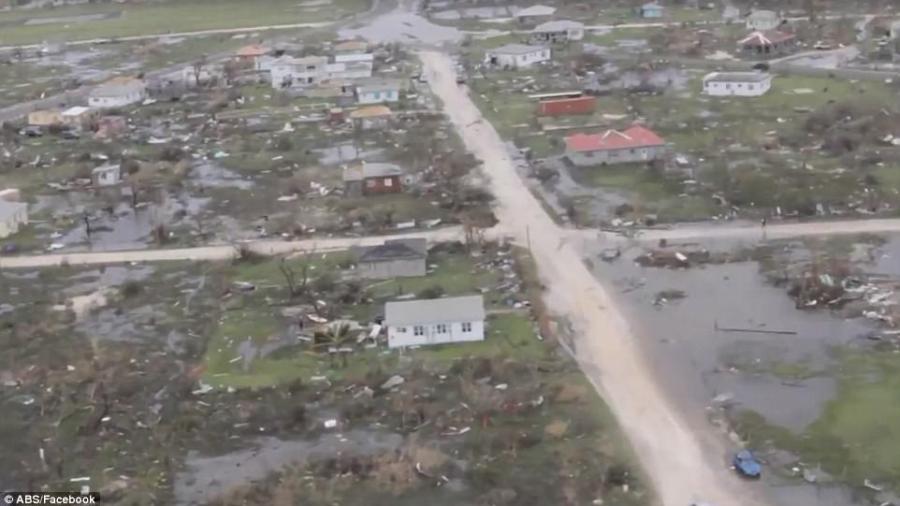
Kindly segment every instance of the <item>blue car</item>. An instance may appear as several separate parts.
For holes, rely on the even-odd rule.
[[[749,450],[742,450],[735,455],[732,462],[734,467],[738,473],[747,478],[756,479],[760,478],[761,474],[761,465]]]

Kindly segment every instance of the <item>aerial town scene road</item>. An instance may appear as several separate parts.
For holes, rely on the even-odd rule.
[[[12,0],[0,3],[0,377],[0,492],[66,492],[120,505],[489,506],[900,506],[900,3],[886,0],[422,0]]]

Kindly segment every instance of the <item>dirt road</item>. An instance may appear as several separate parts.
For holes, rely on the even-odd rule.
[[[63,264],[74,265],[87,265],[144,262],[226,260],[235,258],[238,251],[235,245],[218,245],[205,247],[120,251],[62,253],[32,256],[10,257],[0,257],[0,269],[33,268],[56,266]],[[254,252],[264,255],[278,255],[304,251],[328,252],[348,249],[353,246],[368,246],[380,244],[385,240],[413,237],[424,237],[430,242],[442,242],[463,239],[463,230],[459,227],[447,227],[439,229],[395,235],[340,238],[322,238],[297,241],[269,240],[253,241],[242,243]]]
[[[685,506],[698,499],[724,505],[753,505],[761,503],[747,494],[744,485],[730,474],[724,464],[725,448],[713,444],[714,438],[701,439],[695,429],[663,393],[631,332],[629,326],[604,288],[587,269],[575,248],[567,239],[569,234],[553,222],[517,175],[502,141],[492,126],[484,120],[464,89],[455,83],[454,62],[444,53],[423,51],[420,55],[428,79],[469,150],[482,160],[498,203],[496,209],[502,230],[524,246],[529,243],[547,291],[547,300],[553,310],[571,318],[579,336],[575,343],[575,354],[583,369],[611,407],[627,434],[663,503],[672,506]],[[698,428],[709,431],[709,427],[698,424]]]

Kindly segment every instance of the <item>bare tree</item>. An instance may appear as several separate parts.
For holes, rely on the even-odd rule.
[[[311,267],[311,260],[313,252],[301,254],[296,264],[296,268],[287,262],[287,258],[282,258],[279,263],[279,270],[284,278],[287,286],[290,298],[307,295],[308,291]]]
[[[200,88],[201,82],[201,76],[204,69],[207,63],[208,59],[204,53],[199,59],[195,61],[192,65],[193,74],[196,86]]]

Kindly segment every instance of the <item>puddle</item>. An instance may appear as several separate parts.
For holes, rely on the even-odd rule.
[[[476,19],[507,18],[512,17],[519,8],[515,6],[501,6],[489,7],[475,7],[455,9],[438,11],[430,14],[432,18],[443,20]]]
[[[227,188],[225,187],[236,188],[246,190],[252,188],[255,184],[252,180],[246,179],[227,169],[213,163],[206,162],[201,164],[196,165],[191,169],[189,179],[193,184],[208,187]]]
[[[437,25],[418,15],[398,8],[391,12],[380,16],[363,26],[355,28],[343,29],[338,32],[341,38],[350,38],[361,37],[374,43],[407,42],[420,42],[428,44],[438,44],[446,42],[456,42],[462,39],[463,35],[460,31],[454,28]]]
[[[210,500],[226,493],[235,487],[260,479],[291,464],[299,464],[312,460],[331,457],[338,454],[366,456],[397,449],[404,439],[397,434],[381,434],[359,429],[342,434],[325,434],[316,441],[287,441],[272,437],[259,438],[251,448],[215,457],[202,457],[194,453],[188,456],[184,470],[175,479],[174,488],[175,502],[179,505],[205,504]]]

